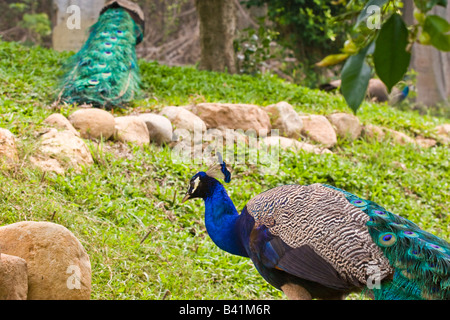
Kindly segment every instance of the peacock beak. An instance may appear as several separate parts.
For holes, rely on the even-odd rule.
[[[182,204],[183,203],[190,199],[190,195],[191,194],[187,193],[186,194],[182,200]]]

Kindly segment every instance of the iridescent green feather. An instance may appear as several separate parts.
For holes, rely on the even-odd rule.
[[[450,299],[450,282],[449,278],[450,264],[450,244],[442,239],[422,230],[412,222],[388,211],[374,202],[362,199],[348,192],[328,185],[323,185],[342,192],[350,203],[359,208],[370,216],[370,221],[366,224],[373,241],[380,247],[395,271],[392,280],[382,281],[379,288],[372,289],[375,299],[392,300],[408,300],[433,299],[446,300]]]
[[[104,12],[90,30],[90,36],[78,53],[71,57],[64,67],[66,72],[62,80],[58,100],[70,104],[91,104],[96,107],[112,108],[124,106],[134,99],[139,92],[140,78],[135,49],[137,41],[143,37],[141,27],[137,25],[126,10],[121,8],[111,8]]]

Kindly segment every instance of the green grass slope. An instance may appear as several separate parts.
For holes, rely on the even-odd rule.
[[[206,167],[194,164],[176,164],[171,159],[171,148],[151,145],[140,148],[130,145],[119,148],[107,140],[102,150],[89,143],[96,164],[77,174],[70,172],[64,176],[44,174],[30,165],[29,156],[33,153],[36,137],[44,119],[53,112],[50,107],[57,93],[54,88],[60,75],[60,66],[69,55],[37,47],[32,48],[0,41],[0,127],[8,129],[18,137],[20,160],[14,167],[0,169],[0,226],[24,220],[51,221],[65,226],[78,237],[90,256],[92,267],[92,299],[271,299],[285,298],[261,279],[249,260],[228,254],[215,247],[206,232],[203,220],[203,203],[199,200],[180,203],[190,177]],[[448,147],[440,146],[428,149],[377,142],[370,143],[362,139],[351,143],[340,140],[332,155],[318,155],[305,153],[281,152],[278,174],[267,174],[252,165],[235,165],[232,182],[226,188],[239,211],[252,196],[277,185],[294,183],[305,184],[320,182],[331,184],[377,202],[393,212],[413,221],[423,228],[449,241],[450,155]],[[299,112],[323,114],[339,111],[350,112],[341,97],[290,84],[272,76],[252,77],[198,71],[191,67],[167,67],[154,62],[140,61],[144,90],[144,96],[124,113],[158,110],[165,105],[181,105],[203,101],[214,102],[249,103],[267,105],[284,100],[292,104]],[[362,122],[382,125],[414,135],[430,136],[435,125],[449,120],[396,110],[386,105],[364,103],[358,114]],[[68,105],[60,111],[67,116],[72,110]]]

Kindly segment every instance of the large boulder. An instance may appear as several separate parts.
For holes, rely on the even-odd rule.
[[[435,139],[423,137],[421,136],[417,136],[415,139],[417,144],[422,147],[425,148],[430,148],[436,146],[437,142]]]
[[[59,113],[54,113],[47,117],[44,121],[44,123],[48,125],[56,128],[62,130],[67,130],[71,132],[76,136],[80,136],[79,132],[77,131],[66,117]]]
[[[363,126],[363,128],[362,133],[364,137],[370,140],[374,140],[381,141],[385,138],[385,133],[382,127],[370,124],[367,124]]]
[[[358,139],[360,137],[362,130],[362,126],[358,118],[352,114],[344,113],[336,113],[326,116],[335,129],[336,134],[340,137],[345,139],[354,140]]]
[[[115,117],[116,131],[114,136],[116,140],[123,142],[129,142],[134,143],[140,146],[147,145],[150,143],[150,137],[148,129],[146,124],[140,117],[136,116],[125,116],[121,117]]]
[[[300,138],[303,125],[302,121],[300,117],[294,109],[289,103],[283,101],[276,104],[270,105],[264,108],[263,110],[266,111],[270,118],[272,129],[279,129],[279,135],[287,137],[296,139]]]
[[[298,151],[302,150],[308,152],[317,154],[332,153],[330,150],[324,148],[320,148],[314,145],[299,141],[289,138],[278,136],[268,136],[260,140],[258,145],[260,148],[264,146],[271,147],[278,147],[285,150],[289,150]]]
[[[89,257],[78,239],[66,228],[60,225],[48,222],[42,222],[24,221],[0,227],[0,247],[3,253],[20,257],[26,261],[28,272],[28,290],[27,299],[32,300],[83,300],[90,299],[91,289],[91,266]]]
[[[175,129],[182,129],[187,130],[190,132],[198,131],[199,132],[205,132],[207,128],[205,122],[199,117],[193,113],[186,109],[182,107],[170,106],[164,107],[161,112],[161,115],[167,117],[171,122]]]
[[[42,172],[51,172],[62,175],[66,172],[64,168],[59,161],[53,158],[47,158],[44,156],[37,155],[39,156],[32,156],[29,158],[31,163],[35,166],[39,168]]]
[[[113,136],[115,129],[115,122],[114,118],[112,114],[104,110],[95,108],[87,108],[78,110],[71,114],[68,119],[75,128],[79,131],[82,138],[89,139],[98,139],[102,138],[106,140]]]
[[[367,95],[370,100],[374,102],[384,102],[389,100],[389,94],[386,87],[382,81],[378,79],[370,79],[369,82],[367,91]]]
[[[249,136],[245,135],[244,131],[242,130],[224,129],[212,128],[208,129],[204,135],[203,140],[204,142],[217,141],[219,140],[226,144],[230,146],[236,144],[243,146],[247,145],[249,140]]]
[[[331,124],[325,116],[319,115],[311,115],[307,116],[299,116],[302,120],[303,124],[302,134],[310,138],[311,140],[321,144],[327,148],[333,147],[337,142],[337,137],[335,132]]]
[[[71,167],[75,169],[75,171],[80,171],[83,166],[88,166],[94,163],[91,153],[85,142],[80,138],[76,136],[70,131],[67,130],[61,131],[52,128],[40,138],[38,150],[38,154],[35,158],[35,164],[39,165],[39,163],[46,164],[40,167],[45,171],[54,171],[52,170],[47,170],[50,164],[46,159],[56,159],[60,164],[61,169]],[[56,172],[60,173],[58,168]]]
[[[450,124],[443,124],[436,127],[436,131],[438,136],[439,141],[445,144],[450,144]]]
[[[146,125],[149,132],[150,137],[150,141],[155,143],[159,145],[166,144],[170,143],[172,140],[173,130],[171,121],[167,118],[158,114],[148,113],[137,115]]]
[[[402,145],[411,144],[417,144],[416,140],[406,134],[405,133],[394,130],[393,129],[383,128],[385,134],[393,139],[394,143]]]
[[[18,160],[18,153],[16,145],[16,141],[15,137],[9,130],[2,128],[0,128],[0,162],[3,158],[6,162],[10,163],[14,162]]]
[[[25,260],[19,257],[2,253],[0,253],[0,300],[26,300],[28,291],[28,281],[27,264]]]
[[[195,114],[203,120],[208,128],[235,129],[241,129],[245,131],[249,130],[254,132],[259,135],[267,135],[271,128],[270,117],[258,106],[250,104],[239,104],[217,103],[202,103],[191,107],[193,113]]]

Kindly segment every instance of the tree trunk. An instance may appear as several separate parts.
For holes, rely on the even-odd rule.
[[[196,0],[196,6],[200,23],[201,58],[199,68],[205,70],[234,73],[236,72],[235,56],[234,51],[233,42],[235,34],[236,24],[236,8],[233,0]]]
[[[417,97],[416,102],[431,106],[443,101],[447,101],[450,96],[450,53],[440,51],[431,46],[425,46],[415,42],[413,47],[410,67],[417,71],[416,87],[417,93]],[[404,10],[406,23],[410,24],[414,23],[413,11],[414,7],[413,0],[406,0]],[[439,6],[435,6],[428,14],[435,14],[444,18],[448,21],[450,18],[450,5],[446,8]]]

